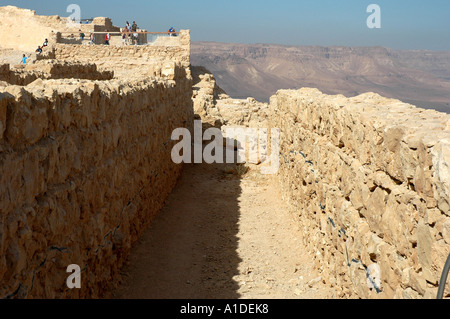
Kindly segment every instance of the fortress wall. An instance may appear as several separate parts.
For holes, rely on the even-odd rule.
[[[343,96],[327,96],[314,89],[304,89],[297,91],[282,90],[271,98],[271,126],[281,129],[281,151],[279,178],[283,191],[283,195],[302,226],[306,244],[312,253],[325,281],[337,289],[342,297],[383,298],[436,298],[438,284],[446,259],[450,251],[450,116],[445,114],[419,108],[393,100],[383,98],[375,94],[367,94],[348,99]],[[373,283],[368,282],[368,274],[374,277]]]
[[[131,61],[134,59],[147,59],[153,61],[165,61],[169,60],[180,63],[183,63],[186,68],[190,66],[190,30],[181,30],[179,34],[178,45],[152,45],[137,46],[131,45],[127,46],[87,45],[82,45],[60,44],[55,45],[55,59],[62,60],[91,61],[101,59],[108,59],[113,60],[117,58],[123,59],[127,58]],[[166,42],[162,41],[163,44]]]
[[[183,67],[177,66],[167,80],[150,78],[123,82],[119,80],[103,81],[73,80],[39,80],[25,87],[7,85],[0,94],[0,200],[0,297],[23,298],[92,298],[103,297],[105,291],[113,287],[133,243],[161,209],[181,173],[181,166],[172,163],[171,150],[175,142],[171,142],[171,133],[175,128],[184,127],[193,122],[192,99],[192,81]],[[77,263],[82,269],[82,289],[69,290],[66,285],[66,267]]]
[[[16,50],[27,52],[34,52],[38,45],[42,45],[46,37],[51,45],[62,42],[68,42],[72,41],[78,43],[82,42],[75,40],[79,38],[80,31],[85,33],[86,37],[89,37],[89,31],[100,32],[120,32],[120,27],[114,26],[110,18],[98,17],[88,24],[78,24],[73,22],[69,23],[68,18],[57,16],[38,16],[34,10],[24,9],[13,6],[4,6],[0,8],[0,40],[1,38],[0,48],[6,49],[9,48]],[[66,37],[73,33],[75,39],[62,38],[61,35],[57,36],[58,32],[64,32]],[[103,43],[101,35],[98,35],[97,44]],[[141,36],[142,41],[147,37]]]
[[[120,28],[113,25],[109,18],[101,17],[95,18],[92,23],[84,24],[68,23],[67,18],[56,16],[40,16],[33,10],[24,9],[13,6],[0,7],[0,37],[2,40],[0,44],[0,48],[9,48],[26,52],[34,52],[38,45],[42,45],[46,37],[51,45],[62,42],[74,41],[78,43],[77,39],[79,38],[80,31],[85,33],[87,38],[89,35],[89,31],[102,32],[109,30],[109,32],[119,32]],[[75,39],[71,40],[57,36],[58,32],[66,32],[65,37],[69,33],[74,35]],[[102,43],[100,37],[97,43]]]
[[[114,77],[114,73],[111,71],[98,71],[96,64],[83,64],[67,62],[59,62],[52,60],[41,60],[31,64],[27,65],[23,68],[19,69],[10,69],[9,64],[4,64],[0,65],[0,81],[4,81],[12,85],[16,85],[25,86],[33,82],[38,79],[55,79],[70,78],[96,80],[110,80]]]
[[[111,71],[99,71],[96,64],[92,63],[79,63],[63,61],[49,60],[40,60],[25,67],[25,71],[32,72],[37,72],[41,73],[41,79],[60,79],[64,78],[83,79],[103,81],[113,79],[115,73]]]

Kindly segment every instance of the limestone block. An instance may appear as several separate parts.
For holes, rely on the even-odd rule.
[[[175,68],[176,70],[175,63],[173,62],[166,62],[163,66],[161,72],[161,76],[168,79],[169,80],[174,80],[175,78]]]
[[[445,222],[443,224],[443,229],[442,231],[443,237],[447,245],[450,245],[450,218],[446,218]]]
[[[387,193],[385,191],[378,187],[372,194],[368,200],[365,205],[366,209],[364,215],[367,219],[372,229],[376,232],[381,235],[383,234],[382,228],[380,227],[382,219],[382,217],[386,210]]]
[[[436,193],[434,197],[438,204],[439,209],[448,216],[450,216],[450,139],[443,139],[434,147],[432,151],[433,157],[433,166],[435,171],[434,176],[436,180]]]

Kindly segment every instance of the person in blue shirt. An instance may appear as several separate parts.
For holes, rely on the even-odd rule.
[[[27,58],[25,54],[23,54],[22,60],[22,64],[24,64],[24,66],[27,62],[28,56]]]

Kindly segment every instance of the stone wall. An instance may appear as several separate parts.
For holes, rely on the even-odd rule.
[[[16,85],[25,86],[33,82],[38,79],[54,79],[71,78],[78,79],[101,80],[109,80],[114,77],[114,73],[111,71],[98,71],[96,64],[84,64],[69,62],[63,62],[52,60],[40,60],[28,65],[13,69],[7,64],[0,65],[0,80],[8,83],[12,85]]]
[[[340,297],[381,298],[435,298],[438,284],[450,247],[450,116],[430,110],[423,110],[396,100],[385,99],[375,94],[367,94],[348,99],[343,96],[327,96],[314,89],[303,89],[299,91],[280,90],[271,100],[270,111],[271,126],[281,130],[279,179],[283,190],[283,195],[302,226],[306,244],[313,255],[324,280],[338,291]]]
[[[191,66],[191,70],[193,79],[193,102],[194,112],[197,119],[201,120],[205,128],[214,127],[218,128],[237,127],[268,128],[268,122],[269,105],[266,103],[261,103],[252,98],[244,99],[234,99],[227,95],[224,90],[217,85],[215,77],[210,71],[203,67],[195,66]]]
[[[128,46],[87,45],[81,45],[59,44],[55,45],[55,59],[85,61],[90,61],[98,59],[110,60],[127,58],[128,60],[139,59],[144,59],[150,61],[164,61],[171,60],[171,61],[183,63],[185,67],[189,67],[190,63],[190,30],[182,30],[179,35],[178,46],[151,45],[137,46],[132,45]]]
[[[95,81],[67,79],[37,81],[25,87],[9,86],[0,90],[0,245],[0,298],[98,298],[113,287],[132,245],[162,207],[165,199],[171,192],[180,174],[181,166],[173,164],[171,157],[171,133],[175,128],[184,127],[193,122],[192,99],[192,81],[184,68],[177,64],[170,74],[163,74],[157,79]],[[82,268],[82,289],[69,290],[66,285],[66,267],[75,263]]]

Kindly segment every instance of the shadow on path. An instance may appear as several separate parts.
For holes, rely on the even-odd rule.
[[[241,261],[237,253],[238,237],[239,206],[238,201],[241,191],[239,174],[231,174],[236,169],[236,165],[225,165],[187,164],[177,187],[168,199],[166,206],[155,220],[150,228],[132,250],[128,265],[124,270],[122,284],[114,294],[114,298],[129,299],[239,299],[238,284],[233,278],[239,274],[238,266]]]

